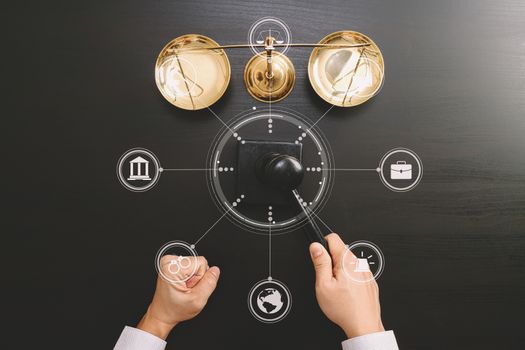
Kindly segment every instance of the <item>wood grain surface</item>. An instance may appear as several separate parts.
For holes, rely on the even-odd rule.
[[[386,150],[401,146],[416,150],[424,164],[424,179],[414,191],[397,194],[386,189],[374,173],[337,173],[333,193],[320,216],[348,242],[366,238],[382,247],[387,267],[379,281],[384,325],[395,331],[401,349],[525,349],[525,97],[525,2],[516,0],[280,1],[159,0],[55,1],[23,2],[7,1],[2,7],[4,31],[2,126],[8,146],[3,170],[6,211],[2,233],[7,271],[3,281],[10,335],[22,348],[89,349],[112,347],[124,325],[136,325],[154,292],[154,256],[159,246],[172,239],[192,241],[201,236],[221,215],[209,196],[204,173],[165,173],[154,190],[143,193],[126,192],[115,177],[115,165],[122,152],[133,147],[145,147],[155,152],[165,167],[204,167],[209,146],[222,124],[208,111],[188,112],[174,108],[162,98],[154,83],[154,62],[159,51],[170,39],[186,33],[202,33],[223,44],[245,42],[251,23],[264,16],[278,16],[290,26],[294,42],[316,42],[329,33],[349,28],[369,35],[381,47],[387,68],[383,90],[367,104],[351,109],[333,108],[319,124],[334,152],[337,168],[375,168]],[[299,230],[273,239],[273,276],[286,283],[293,294],[293,310],[285,320],[272,326],[256,322],[247,309],[246,298],[251,285],[267,276],[267,238],[243,231],[224,219],[199,244],[199,253],[222,268],[221,283],[201,316],[176,328],[169,340],[167,349],[339,349],[344,334],[324,317],[316,304],[313,287],[314,278],[304,236]],[[289,50],[298,76],[292,95],[277,105],[297,110],[315,122],[329,107],[311,89],[307,76],[308,49]],[[211,108],[225,121],[253,106],[263,106],[248,96],[242,81],[243,68],[250,56],[249,50],[229,51],[233,77],[226,95]]]

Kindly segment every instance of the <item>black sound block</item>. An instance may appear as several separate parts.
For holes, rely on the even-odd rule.
[[[256,176],[256,161],[262,156],[271,153],[290,155],[301,161],[302,159],[302,143],[297,144],[288,142],[268,141],[244,140],[244,143],[238,142],[237,171],[237,178],[236,191],[238,196],[244,195],[243,203],[247,203],[269,205],[287,205],[295,200],[291,193],[285,193],[262,183]]]

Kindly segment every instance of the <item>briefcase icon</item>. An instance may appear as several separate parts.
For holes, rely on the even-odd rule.
[[[412,178],[412,166],[411,164],[407,164],[406,161],[398,161],[394,164],[390,164],[390,176],[392,180],[411,180]]]

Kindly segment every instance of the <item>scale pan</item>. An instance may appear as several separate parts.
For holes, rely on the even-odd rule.
[[[208,107],[217,101],[225,92],[229,84],[231,73],[231,67],[227,56],[223,49],[207,49],[203,47],[220,46],[217,42],[203,35],[189,34],[173,39],[163,48],[157,59],[155,67],[155,78],[157,86],[164,98],[172,104],[180,108],[188,110],[198,110]],[[202,50],[197,49],[203,46]]]
[[[358,105],[365,102],[379,92],[384,80],[384,63],[382,55],[377,45],[369,38],[363,34],[352,31],[341,31],[330,34],[321,40],[318,44],[358,44],[369,43],[369,46],[349,48],[338,48],[322,47],[314,48],[311,54],[308,65],[308,75],[311,84],[316,93],[328,103],[341,107],[349,107]]]

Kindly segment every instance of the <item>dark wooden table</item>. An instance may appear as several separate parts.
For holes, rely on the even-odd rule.
[[[112,347],[124,325],[135,325],[145,311],[154,290],[154,254],[163,243],[172,239],[195,240],[221,215],[209,197],[204,173],[165,174],[154,190],[139,194],[126,191],[115,178],[115,163],[124,151],[137,145],[153,150],[166,166],[203,167],[209,146],[221,125],[209,111],[188,112],[174,108],[163,99],[154,84],[154,63],[159,50],[172,38],[187,33],[202,33],[224,44],[245,42],[250,25],[262,16],[277,16],[289,24],[295,42],[316,42],[329,33],[349,28],[370,35],[382,49],[386,64],[386,80],[381,93],[365,105],[349,109],[335,108],[318,124],[330,141],[338,167],[375,167],[386,150],[400,146],[411,148],[421,156],[425,171],[421,184],[409,193],[395,193],[386,189],[375,175],[356,173],[336,173],[334,192],[320,216],[349,242],[364,238],[378,244],[386,255],[386,269],[379,281],[384,324],[396,332],[401,349],[524,349],[525,259],[525,4],[518,0],[487,1],[426,0],[374,1],[220,1],[216,0],[160,1],[59,1],[9,2],[3,5],[3,131],[9,144],[3,169],[7,228],[3,230],[5,266],[9,271],[3,276],[9,333],[26,348],[89,349]],[[271,326],[254,321],[246,306],[246,296],[253,283],[267,276],[267,240],[222,220],[201,243],[198,251],[223,270],[218,289],[201,316],[174,329],[167,349],[338,349],[344,334],[324,317],[316,304],[313,288],[314,277],[303,235],[299,231],[276,237],[273,242],[273,275],[286,283],[293,293],[293,311],[284,321]],[[299,111],[315,122],[329,107],[312,91],[306,75],[309,50],[295,49],[289,51],[299,77],[292,95],[278,105]],[[248,50],[229,52],[233,77],[226,95],[212,108],[225,122],[256,103],[243,88],[242,73],[250,54]]]

